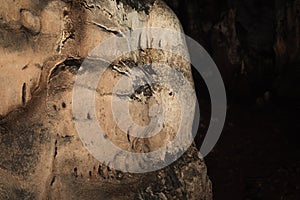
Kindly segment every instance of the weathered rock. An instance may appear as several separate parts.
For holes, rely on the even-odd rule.
[[[138,28],[159,27],[182,31],[179,21],[171,10],[162,1],[94,1],[90,0],[82,1],[49,1],[39,2],[27,0],[17,3],[13,1],[5,1],[1,2],[7,10],[1,9],[2,15],[0,33],[10,38],[9,43],[2,37],[0,41],[0,51],[6,56],[0,59],[0,73],[1,83],[0,88],[4,95],[1,100],[0,112],[2,116],[0,124],[0,198],[5,199],[187,199],[212,199],[211,184],[207,176],[204,160],[200,158],[194,144],[189,149],[182,157],[171,165],[161,170],[149,173],[139,174],[133,174],[117,171],[96,160],[84,146],[76,130],[72,110],[72,92],[76,75],[80,66],[91,50],[104,40],[116,34],[121,34],[126,31]],[[176,114],[169,121],[171,128],[166,128],[164,134],[153,139],[149,139],[134,146],[132,140],[122,133],[115,139],[108,130],[108,138],[115,142],[119,147],[131,147],[132,152],[143,152],[152,151],[172,140],[176,132],[172,128],[176,129],[176,121],[180,115],[175,103],[169,105],[167,103],[163,105]],[[144,62],[159,61],[168,64],[184,74],[185,78],[192,84],[192,78],[189,64],[168,53],[144,48],[144,51],[138,52],[126,58],[128,62],[139,64]],[[132,115],[137,123],[145,123],[149,122],[148,107],[149,101],[139,101],[140,96],[131,99],[131,106],[139,108],[144,112],[133,111]],[[123,75],[110,68],[107,73],[99,83],[99,88],[109,91],[115,81]],[[102,117],[102,114],[109,114],[109,108],[104,106],[104,111],[98,115],[99,123],[109,129],[115,124],[109,117]],[[109,95],[98,93],[97,107],[101,108],[103,102],[110,102]],[[167,99],[172,96],[169,91],[157,90],[157,96]],[[149,40],[155,42],[162,40],[166,46],[171,38],[163,37]],[[148,37],[142,37],[138,46],[149,45]],[[190,113],[192,124],[193,113]],[[18,15],[20,10],[25,13]]]
[[[36,16],[29,11],[27,10],[22,10],[21,13],[21,21],[22,25],[34,34],[38,34],[40,31],[41,27],[40,20],[38,16]]]

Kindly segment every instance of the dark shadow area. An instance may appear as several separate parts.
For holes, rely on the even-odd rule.
[[[281,0],[269,1],[247,0],[229,0],[225,1],[217,0],[165,0],[178,16],[186,33],[200,43],[209,53],[217,65],[223,77],[227,92],[228,103],[227,118],[221,137],[213,150],[206,158],[208,172],[213,184],[214,200],[238,200],[242,199],[257,200],[293,200],[300,199],[300,127],[299,123],[300,103],[300,0]],[[201,119],[198,134],[195,140],[199,148],[208,128],[210,116],[210,101],[208,92],[204,82],[198,72],[193,68],[195,85],[201,112]]]

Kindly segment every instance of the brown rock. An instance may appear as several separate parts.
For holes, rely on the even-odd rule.
[[[154,172],[138,174],[127,173],[118,171],[96,160],[84,146],[76,130],[72,110],[72,99],[74,82],[80,66],[91,50],[101,42],[113,35],[122,33],[129,29],[152,27],[161,27],[181,31],[181,26],[173,12],[160,0],[154,2],[149,1],[144,4],[135,4],[130,1],[47,1],[38,3],[28,0],[19,3],[13,2],[9,5],[3,0],[4,4],[15,10],[22,10],[21,19],[7,19],[2,23],[7,25],[20,23],[26,28],[27,32],[15,26],[9,29],[0,28],[0,33],[9,33],[11,39],[9,44],[5,44],[4,39],[0,38],[0,51],[6,56],[0,60],[0,73],[1,83],[0,88],[4,95],[1,99],[0,144],[0,197],[6,199],[141,199],[212,199],[211,184],[207,176],[206,169],[203,159],[199,158],[197,150],[193,144],[181,158],[166,168]],[[108,137],[118,146],[126,148],[130,147],[132,152],[143,152],[152,151],[164,145],[173,139],[180,112],[176,101],[169,100],[172,96],[166,88],[156,89],[156,95],[151,96],[146,94],[148,90],[138,93],[131,101],[130,108],[135,122],[145,126],[149,120],[149,104],[162,99],[163,105],[169,112],[167,124],[163,134],[144,141],[139,139],[135,141],[120,132],[116,137],[108,130]],[[121,61],[138,64],[158,60],[167,64],[182,72],[187,80],[192,84],[192,78],[189,64],[166,52],[145,49],[128,57],[120,58],[116,63]],[[110,110],[101,103],[111,103],[110,96],[99,92],[96,105],[99,109],[98,118],[101,125],[111,131],[115,121],[109,117]],[[114,82],[124,75],[110,68],[100,82],[98,87],[108,92]],[[162,40],[162,44],[168,45],[170,38],[166,36],[162,38],[152,38],[154,43]],[[149,41],[147,37],[141,36],[140,46],[147,45]],[[186,124],[188,134],[191,124]],[[189,113],[191,119],[192,124],[193,113]],[[160,159],[164,160],[166,155],[162,155]],[[87,119],[92,118],[87,113]],[[38,13],[38,17],[31,13]],[[179,45],[184,41],[178,41]],[[167,72],[163,67],[162,71]]]
[[[39,33],[41,29],[40,18],[37,16],[36,16],[29,11],[27,10],[22,10],[21,13],[21,21],[22,25],[34,34],[38,34]]]

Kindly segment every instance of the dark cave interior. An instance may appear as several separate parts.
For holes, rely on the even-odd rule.
[[[172,8],[179,18],[186,34],[199,42],[210,54],[221,72],[226,87],[228,103],[227,118],[221,137],[211,153],[206,158],[208,172],[213,184],[214,199],[219,200],[230,199],[234,200],[245,199],[277,199],[292,200],[300,199],[300,166],[299,129],[300,91],[299,87],[300,73],[300,0],[276,0],[272,1],[244,0],[239,1],[235,0],[166,0],[167,4]],[[193,74],[201,112],[200,127],[195,141],[199,147],[205,135],[210,117],[210,106],[209,95],[204,82],[198,72],[193,68]]]

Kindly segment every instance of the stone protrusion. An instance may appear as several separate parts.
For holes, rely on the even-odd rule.
[[[39,17],[35,15],[31,12],[27,10],[21,10],[20,14],[21,16],[21,21],[22,25],[32,33],[34,34],[38,34],[40,32],[41,28],[41,24],[40,19]]]

